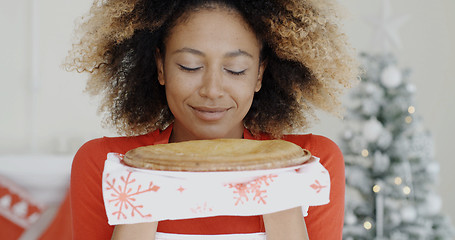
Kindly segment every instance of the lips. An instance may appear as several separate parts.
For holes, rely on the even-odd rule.
[[[195,115],[200,119],[206,121],[216,121],[222,119],[230,108],[218,107],[210,107],[200,106],[194,107],[195,106],[191,107]]]

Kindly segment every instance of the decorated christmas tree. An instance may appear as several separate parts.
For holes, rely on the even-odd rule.
[[[452,240],[455,235],[449,219],[441,213],[442,200],[435,189],[438,180],[439,166],[435,160],[432,136],[424,125],[414,101],[416,87],[409,81],[410,71],[400,69],[394,56],[390,54],[381,54],[375,55],[361,54],[362,65],[364,69],[360,84],[351,91],[346,119],[347,126],[342,134],[340,144],[346,161],[346,208],[343,238],[347,240],[368,239],[391,239],[395,240],[422,239],[428,240],[437,239]]]

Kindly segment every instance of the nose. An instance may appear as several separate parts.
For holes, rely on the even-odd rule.
[[[204,74],[203,76],[201,88],[200,88],[199,92],[202,97],[210,98],[211,99],[215,99],[223,96],[224,93],[223,82],[222,74],[218,71],[214,69],[208,69]]]

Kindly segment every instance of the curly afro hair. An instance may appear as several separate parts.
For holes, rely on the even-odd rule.
[[[164,40],[171,29],[183,15],[202,9],[215,6],[228,8],[237,11],[251,27],[263,44],[261,57],[267,60],[267,67],[264,73],[261,91],[255,94],[252,106],[244,120],[244,124],[253,134],[266,133],[276,138],[293,131],[303,131],[315,117],[314,110],[320,109],[337,114],[340,108],[339,97],[343,90],[357,80],[358,65],[355,54],[346,41],[346,36],[341,32],[335,5],[327,0],[158,0],[95,0],[88,14],[82,18],[77,33],[81,33],[68,55],[66,65],[66,69],[90,73],[86,90],[92,95],[102,94],[103,98],[99,111],[106,113],[105,123],[116,127],[119,134],[132,135],[143,134],[158,128],[163,129],[171,123],[174,118],[167,105],[164,88],[157,80],[157,72],[155,59],[156,49],[164,50]]]

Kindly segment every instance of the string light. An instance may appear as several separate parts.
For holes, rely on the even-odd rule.
[[[403,192],[405,195],[409,195],[411,192],[411,188],[409,186],[405,186],[404,188],[403,186]]]
[[[366,230],[370,230],[372,227],[372,223],[371,222],[367,220],[367,221],[364,222],[363,226]]]
[[[403,184],[402,183],[402,178],[401,177],[397,177],[394,179],[394,183],[397,185]]]
[[[367,149],[363,149],[361,153],[361,154],[363,157],[367,157],[369,154],[368,150]]]
[[[412,114],[415,113],[415,107],[413,106],[409,106],[408,111],[408,113]]]
[[[409,124],[413,121],[413,118],[411,116],[407,116],[405,119],[405,122]]]
[[[373,186],[373,192],[377,193],[380,192],[381,188],[380,186],[376,184],[376,185]]]

